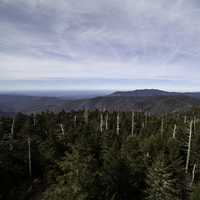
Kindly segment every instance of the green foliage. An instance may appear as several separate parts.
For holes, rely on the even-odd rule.
[[[175,185],[176,185],[176,180],[173,176],[173,174],[170,169],[165,163],[162,159],[159,159],[155,161],[152,166],[149,170],[147,176],[147,183],[148,187],[147,192],[147,199],[150,200],[169,200],[173,199],[174,200],[178,199],[178,197]]]
[[[120,112],[119,131],[118,136],[116,133],[117,122],[116,120],[117,112],[110,112],[88,111],[88,122],[84,117],[84,111],[74,112],[67,113],[63,111],[59,113],[45,112],[39,114],[25,115],[20,113],[15,116],[14,132],[11,136],[11,129],[14,118],[6,117],[0,117],[0,200],[42,199],[47,200],[58,200],[62,199],[71,200],[142,200],[147,199],[159,200],[178,199],[182,200],[199,199],[200,169],[199,171],[200,155],[200,150],[199,146],[200,138],[200,110],[196,108],[190,112],[186,113],[175,113],[159,116],[151,116],[146,113],[136,112],[134,120],[134,130],[132,135],[132,116],[131,112]],[[189,169],[186,175],[185,168],[187,152],[188,130],[190,120],[194,119],[195,115],[196,121],[192,131],[191,152],[189,163]],[[29,167],[28,140],[29,136],[31,143],[31,158],[32,176],[29,175]],[[100,131],[100,119],[103,114],[103,132]],[[176,124],[177,128],[175,137],[173,137],[174,125]],[[108,114],[108,130],[105,121]],[[197,166],[195,172],[193,169],[194,164]],[[60,125],[61,123],[64,130],[64,135]],[[187,121],[183,120],[187,115]]]
[[[191,198],[191,200],[199,200],[200,198],[200,185],[195,185],[197,186],[194,186]]]

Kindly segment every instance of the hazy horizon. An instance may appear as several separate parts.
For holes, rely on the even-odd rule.
[[[51,89],[31,90],[0,90],[0,94],[37,94],[64,94],[62,93],[71,94],[79,94],[77,93],[84,94],[107,94],[117,92],[125,92],[138,91],[151,90],[155,90],[169,92],[187,93],[200,93],[200,91],[196,90],[197,91],[193,90],[190,91],[186,90],[169,90],[158,88],[138,88],[134,89],[130,89],[128,90],[122,89],[114,89],[110,90],[96,89],[89,90],[84,89],[80,90],[77,89],[71,90],[60,89],[56,90]]]

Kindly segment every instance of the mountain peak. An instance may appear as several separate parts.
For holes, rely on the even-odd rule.
[[[179,94],[174,92],[169,92],[161,90],[155,89],[136,89],[138,90],[128,91],[118,91],[111,94],[111,96],[159,96],[174,95]]]

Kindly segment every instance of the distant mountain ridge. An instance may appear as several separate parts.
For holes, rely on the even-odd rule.
[[[156,114],[160,113],[169,112],[183,111],[191,109],[194,106],[200,106],[200,93],[198,92],[191,93],[169,92],[161,90],[151,89],[145,89],[143,90],[123,91],[119,91],[103,96],[93,98],[85,99],[69,100],[65,100],[61,98],[55,97],[41,97],[13,95],[0,95],[0,114],[4,115],[7,113],[11,113],[22,112],[26,113],[39,112],[48,110],[58,112],[62,110],[68,111],[75,110],[81,110],[86,109],[90,110],[101,109],[105,109],[109,111],[115,111],[119,110],[124,111],[146,111],[151,112]]]
[[[133,111],[131,110],[140,111],[146,111],[157,114],[168,112],[172,112],[189,110],[194,106],[200,106],[200,93],[196,92],[192,93],[168,92],[166,91],[154,89],[142,89],[144,90],[122,91],[118,91],[105,96],[82,100],[66,102],[63,108],[67,111],[74,110],[80,110],[84,109],[93,110],[98,109],[102,110],[105,109],[109,111],[115,111],[119,110],[124,111]]]
[[[110,96],[98,97],[93,99],[68,102],[64,105],[64,110],[68,111],[73,110],[80,110],[84,109],[93,110],[97,109],[102,110],[107,109],[105,110],[112,111],[142,111],[146,112],[147,111],[156,114],[172,112],[188,110],[194,106],[200,106],[200,99],[194,98],[186,95],[164,96],[160,95],[156,96],[122,96],[108,95]]]
[[[170,92],[161,90],[153,89],[144,89],[140,90],[126,91],[118,91],[111,94],[111,96],[146,96],[144,97],[151,96],[170,96],[185,95],[196,98],[200,98],[200,92]]]
[[[1,113],[8,113],[25,112],[23,113],[38,112],[44,110],[44,111],[48,109],[50,110],[54,107],[64,103],[65,101],[61,99],[54,97],[41,97],[33,96],[15,95],[0,95],[0,109]]]
[[[173,92],[169,92],[161,90],[153,89],[144,89],[142,90],[125,91],[118,91],[111,94],[111,96],[138,96],[142,97],[141,96],[145,97],[150,96],[171,96],[180,95],[183,93]]]

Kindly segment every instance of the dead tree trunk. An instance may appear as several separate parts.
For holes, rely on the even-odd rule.
[[[76,127],[77,121],[77,116],[75,114],[74,119],[74,127]]]
[[[192,176],[192,178],[190,186],[192,187],[194,181],[196,169],[197,164],[195,163],[193,167]]]
[[[105,129],[108,130],[108,124],[109,114],[107,112],[105,119]]]
[[[88,111],[89,110],[85,109],[84,114],[84,118],[86,125],[88,122]]]
[[[103,130],[103,114],[101,112],[100,117],[100,131],[102,134]]]
[[[62,135],[65,136],[65,133],[63,125],[61,122],[60,126]]]
[[[136,113],[132,112],[132,119],[131,132],[132,137],[134,133],[135,123],[135,114]]]
[[[120,127],[120,117],[118,112],[117,115],[117,121],[116,134],[119,135]]]
[[[173,131],[173,138],[175,139],[176,138],[176,134],[177,126],[175,123]]]
[[[29,135],[28,138],[28,158],[29,172],[29,176],[32,177],[32,169],[31,156],[31,140]]]
[[[187,116],[185,116],[184,118],[184,122],[186,125],[187,121]]]
[[[13,118],[11,127],[10,140],[10,151],[14,150],[13,149],[13,142],[14,132],[15,122],[15,118]]]
[[[189,134],[188,145],[187,155],[186,164],[185,171],[187,175],[188,172],[189,164],[190,160],[191,146],[192,133],[193,121],[191,121],[190,124]]]

